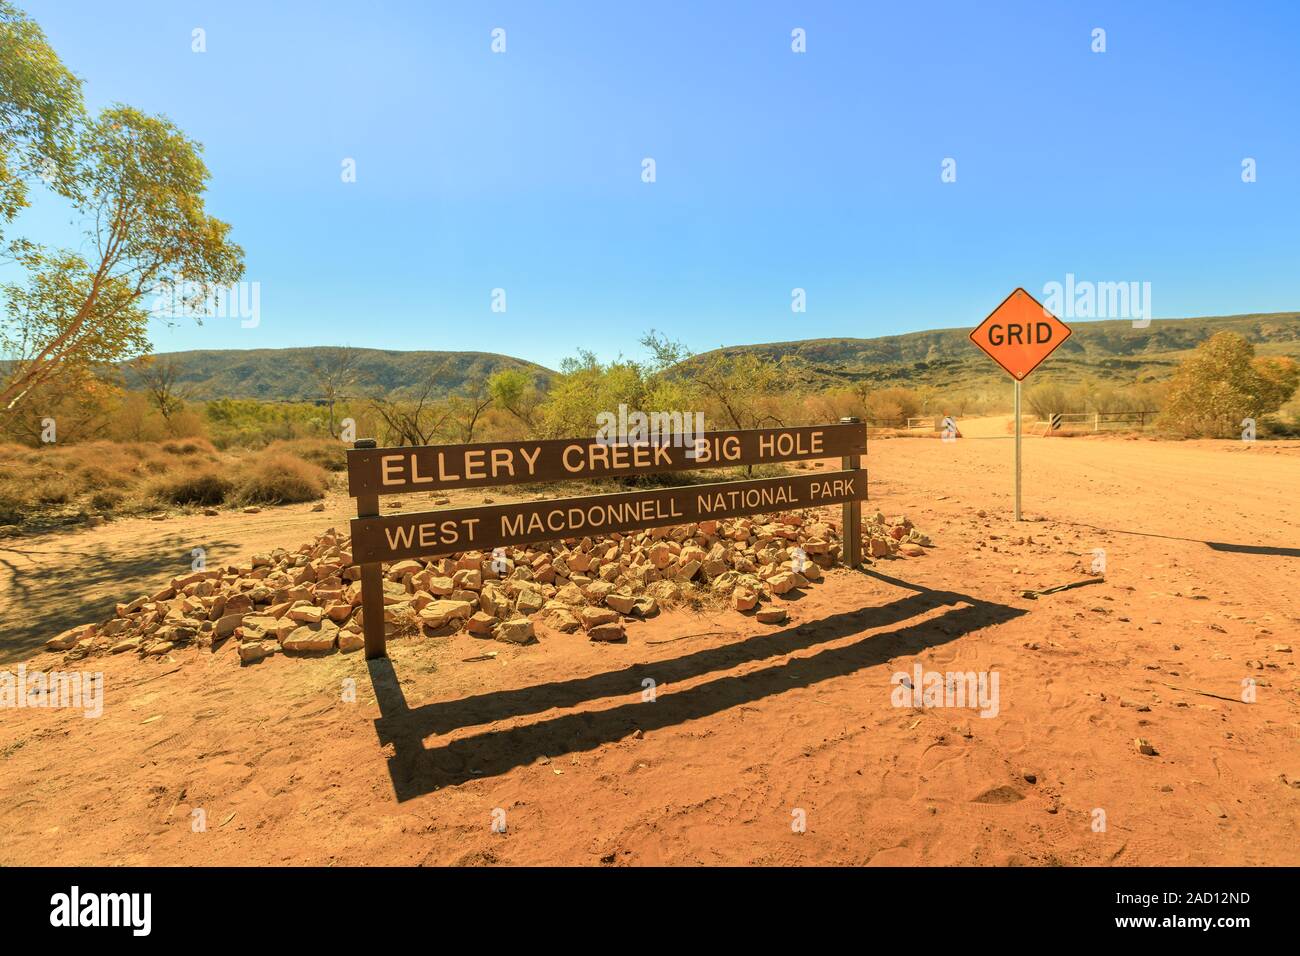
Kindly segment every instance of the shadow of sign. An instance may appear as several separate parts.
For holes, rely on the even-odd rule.
[[[1213,550],[1222,552],[1291,557],[1300,557],[1300,548],[1251,545],[1236,544],[1210,541],[1204,543]]]
[[[882,575],[872,575],[915,592],[884,605],[865,607],[726,645],[574,679],[409,707],[388,658],[367,661],[381,716],[374,724],[381,744],[394,746],[387,764],[396,798],[402,802],[444,787],[503,774],[538,758],[590,750],[621,739],[636,730],[660,730],[888,662],[893,658],[944,644],[966,634],[1016,618],[1027,611],[953,592],[928,590]],[[874,631],[847,645],[830,647],[790,661],[773,660],[768,666],[742,675],[728,674],[686,689],[660,695],[652,705],[641,701],[642,678],[652,677],[660,688],[745,664],[777,658],[849,637],[870,628]],[[567,714],[504,730],[488,729],[426,748],[424,742],[429,736],[612,697],[626,697],[629,702],[613,708]],[[950,607],[944,614],[909,624],[904,623],[941,607]],[[889,696],[882,687],[882,707]],[[875,629],[900,625],[882,633]]]
[[[1214,541],[1131,529],[1105,528],[1082,522],[1070,522],[1066,521],[1062,523],[1109,533],[1122,534],[1204,544],[1211,549],[1219,552],[1290,557],[1300,557],[1300,547],[1257,545]]]

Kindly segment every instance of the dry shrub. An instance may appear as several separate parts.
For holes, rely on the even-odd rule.
[[[121,482],[122,478],[120,471],[97,462],[79,463],[70,473],[75,478],[82,491],[97,492],[101,490],[113,488]]]
[[[234,489],[234,482],[213,470],[195,470],[156,479],[147,487],[147,496],[163,504],[203,506],[213,506],[224,503]]]
[[[328,471],[336,472],[346,470],[346,447],[341,441],[326,439],[300,438],[296,439],[275,441],[267,447],[266,452],[288,454],[312,463]]]
[[[33,525],[78,511],[120,515],[154,512],[164,507],[189,506],[209,507],[233,502],[267,504],[292,503],[322,498],[330,477],[320,467],[284,451],[255,453],[242,458],[217,452],[206,439],[172,439],[160,444],[147,442],[116,443],[106,441],[32,448],[16,445],[0,445],[0,524]]]
[[[867,393],[865,402],[868,419],[878,422],[901,422],[904,426],[907,418],[922,416],[925,405],[924,397],[916,391],[904,387],[894,386],[874,389]]]
[[[74,500],[77,495],[76,487],[72,481],[65,479],[46,480],[34,489],[35,500],[41,505],[59,505],[66,504]]]
[[[206,441],[178,441],[173,451],[151,443],[121,443],[106,441],[27,448],[11,445],[0,446],[0,485],[4,486],[0,509],[0,519],[7,515],[10,524],[39,520],[43,511],[52,514],[73,508],[88,509],[104,514],[156,510],[160,504],[207,502],[216,497],[211,485],[195,484],[197,474],[216,474],[221,460]]]
[[[0,525],[17,525],[24,522],[37,506],[30,493],[32,487],[16,481],[6,481],[0,484]]]
[[[103,513],[110,513],[118,509],[127,498],[123,492],[110,488],[106,488],[93,493],[89,500],[90,505],[95,511]]]
[[[205,455],[215,458],[217,453],[215,447],[207,440],[203,438],[184,438],[164,442],[159,446],[161,450],[169,454],[183,456]]]
[[[408,604],[394,611],[392,620],[387,626],[392,629],[388,632],[396,636],[404,636],[418,635],[421,631],[422,623],[417,613]]]
[[[246,459],[240,470],[241,474],[235,492],[235,499],[242,504],[281,504],[305,502],[323,498],[328,484],[328,474],[319,466],[282,452],[263,451]]]

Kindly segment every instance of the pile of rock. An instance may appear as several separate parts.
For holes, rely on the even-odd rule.
[[[591,641],[624,642],[626,619],[651,617],[666,605],[725,601],[765,623],[782,623],[787,611],[772,599],[812,585],[840,558],[838,527],[813,511],[716,521],[500,550],[492,554],[474,551],[428,561],[406,560],[387,565],[384,583],[385,626],[388,634],[438,636],[464,630],[473,635],[521,644],[534,640],[534,621],[564,633],[582,632]],[[301,653],[355,650],[363,646],[360,568],[353,563],[348,538],[330,530],[302,549],[255,554],[247,564],[197,570],[177,577],[159,591],[119,605],[109,621],[76,627],[47,642],[47,648],[82,657],[97,653],[135,653],[153,657],[187,645],[209,646],[237,639],[240,659],[248,664],[277,652]],[[921,554],[930,541],[903,517],[888,519],[878,512],[863,520],[863,553],[868,558]]]

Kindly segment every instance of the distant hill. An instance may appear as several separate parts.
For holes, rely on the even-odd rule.
[[[1088,377],[1132,384],[1165,379],[1198,344],[1219,331],[1236,331],[1256,345],[1257,354],[1300,356],[1300,312],[1153,320],[1148,328],[1136,329],[1129,320],[1069,321],[1074,334],[1034,373],[1067,385]],[[968,339],[970,328],[954,328],[875,338],[833,338],[727,347],[705,355],[755,353],[767,359],[795,358],[804,364],[810,385],[817,387],[842,386],[864,381],[886,386],[931,386],[941,389],[970,388],[1007,376]]]
[[[1166,379],[1189,352],[1217,331],[1234,330],[1255,344],[1258,354],[1300,356],[1300,312],[1153,320],[1148,328],[1135,329],[1128,320],[1070,321],[1074,333],[1034,375],[1068,385],[1088,377],[1131,384]],[[810,388],[850,385],[863,380],[877,385],[966,389],[1005,380],[1005,375],[968,340],[969,328],[953,328],[882,337],[816,339],[729,347],[719,350],[726,354],[755,353],[773,362],[787,356],[802,361]],[[195,399],[252,398],[267,400],[307,400],[319,397],[312,366],[332,349],[310,348],[194,351],[167,353],[178,362],[180,381],[191,387]],[[410,392],[432,376],[435,396],[468,389],[502,369],[523,368],[541,384],[554,374],[550,369],[521,359],[492,353],[431,351],[415,352],[359,349],[361,375],[371,391]]]
[[[247,398],[274,401],[312,400],[320,396],[315,370],[317,361],[326,361],[336,349],[324,347],[236,350],[195,350],[162,354],[175,361],[178,370],[177,381],[189,389],[194,399]],[[434,379],[433,396],[468,390],[502,369],[521,368],[533,374],[536,379],[545,380],[553,374],[549,369],[517,358],[492,353],[437,351],[393,351],[358,348],[359,392],[399,393],[421,388],[426,380]],[[135,382],[128,366],[123,370],[128,388]]]

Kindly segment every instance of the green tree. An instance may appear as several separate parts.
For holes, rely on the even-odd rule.
[[[683,346],[652,331],[640,341],[650,351],[655,379],[653,386],[662,394],[671,396],[671,407],[704,412],[710,429],[745,429],[784,424],[799,415],[802,404],[789,398],[790,391],[806,381],[806,368],[798,358],[787,356],[775,361],[751,352],[731,352],[721,349],[702,355],[694,355]]]
[[[709,427],[744,429],[785,424],[795,407],[782,400],[798,379],[800,366],[786,357],[774,362],[751,352],[732,354],[719,350],[692,359],[686,372],[698,404],[715,423]]]
[[[643,369],[635,362],[620,358],[608,363],[601,363],[592,352],[581,350],[577,356],[563,360],[559,373],[551,383],[541,410],[539,430],[546,437],[594,434],[598,426],[597,416],[603,412],[618,414],[619,405],[625,405],[629,411],[646,411],[645,403],[646,391]]]
[[[1180,366],[1173,377],[1159,422],[1162,427],[1186,436],[1222,436],[1236,433],[1246,418],[1258,420],[1280,408],[1295,392],[1300,380],[1300,371],[1292,359],[1255,359],[1253,345],[1238,333],[1220,332],[1202,343]]]
[[[0,390],[0,409],[10,411],[35,389],[67,373],[75,373],[147,352],[145,297],[163,288],[176,288],[184,310],[195,313],[216,289],[236,282],[243,274],[243,251],[228,239],[229,225],[207,214],[202,197],[210,175],[200,157],[201,147],[164,118],[116,104],[89,121],[81,111],[79,83],[63,68],[34,23],[0,0],[0,117],[0,216],[8,220],[27,200],[28,174],[34,163],[53,163],[58,175],[45,179],[67,198],[83,223],[86,253],[63,249],[51,250],[22,240],[9,244],[9,256],[26,271],[25,279],[0,287],[6,302],[0,318],[0,352],[10,360]]]
[[[488,384],[489,393],[495,405],[517,419],[530,434],[534,434],[538,426],[541,406],[545,397],[542,391],[538,389],[532,377],[522,369],[513,368],[500,371],[491,377]]]

